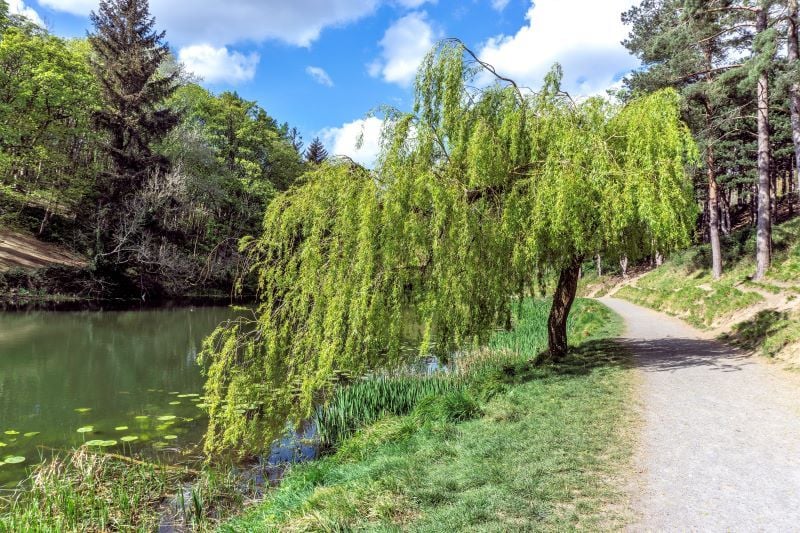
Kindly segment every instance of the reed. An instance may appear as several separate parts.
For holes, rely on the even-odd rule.
[[[385,376],[371,377],[352,385],[335,390],[330,400],[316,410],[315,421],[321,444],[326,447],[334,446],[351,436],[360,428],[373,423],[385,416],[397,416],[409,414],[424,397],[441,396],[464,389],[466,382],[462,375],[440,374],[428,376]]]

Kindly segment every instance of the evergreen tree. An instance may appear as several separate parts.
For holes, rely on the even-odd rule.
[[[738,66],[730,53],[739,41],[739,35],[726,10],[730,2],[723,0],[701,3],[690,0],[647,0],[623,14],[623,21],[631,26],[631,34],[623,44],[643,62],[644,69],[635,72],[625,80],[633,95],[644,94],[667,87],[675,87],[681,91],[684,104],[683,117],[695,133],[704,155],[705,184],[701,188],[707,204],[706,226],[712,254],[712,274],[716,279],[722,276],[722,258],[720,229],[719,145],[725,135],[726,124],[736,118],[739,108],[731,105],[730,86],[726,74]]]
[[[96,32],[88,37],[96,57],[92,66],[101,86],[103,107],[95,116],[95,123],[108,134],[107,150],[114,167],[110,181],[105,188],[105,201],[113,205],[118,204],[137,191],[150,173],[164,169],[167,164],[163,157],[153,152],[153,144],[161,139],[178,124],[179,115],[165,106],[165,101],[176,89],[177,72],[163,75],[160,68],[170,54],[168,46],[164,41],[164,32],[155,31],[155,19],[149,14],[148,0],[102,0],[98,11],[90,15]]]
[[[305,158],[307,162],[314,164],[320,164],[326,160],[327,160],[329,155],[323,144],[319,138],[315,137],[305,152]]]

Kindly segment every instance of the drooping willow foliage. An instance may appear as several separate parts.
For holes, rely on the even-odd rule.
[[[273,200],[265,216],[262,234],[249,244],[259,280],[259,303],[256,323],[218,329],[206,342],[203,359],[209,364],[206,389],[211,418],[206,443],[208,451],[259,449],[276,437],[288,421],[304,418],[342,376],[357,376],[404,361],[402,342],[410,311],[423,328],[419,349],[449,350],[485,341],[491,330],[508,323],[513,296],[525,293],[542,271],[557,271],[595,254],[635,258],[687,244],[695,214],[690,181],[684,169],[697,155],[690,133],[679,119],[678,94],[666,90],[622,107],[598,97],[575,103],[559,89],[560,71],[556,66],[539,93],[530,93],[503,79],[481,91],[470,86],[481,81],[487,70],[458,42],[446,40],[429,53],[418,74],[414,112],[388,114],[377,168],[372,172],[344,159],[325,163],[306,176],[304,184]]]

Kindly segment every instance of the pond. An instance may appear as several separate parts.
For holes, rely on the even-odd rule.
[[[224,306],[127,311],[46,312],[42,311],[0,313],[0,463],[0,487],[12,486],[25,476],[27,468],[57,450],[64,450],[90,442],[98,448],[117,453],[152,453],[167,461],[180,461],[199,456],[199,445],[206,426],[202,394],[203,378],[196,360],[203,339],[221,322],[233,316],[233,312]]]

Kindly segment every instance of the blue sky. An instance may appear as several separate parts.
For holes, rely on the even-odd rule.
[[[441,37],[458,37],[501,72],[528,86],[538,87],[544,74],[556,60],[564,66],[566,88],[576,95],[594,94],[609,88],[636,64],[619,43],[627,33],[619,17],[635,0],[350,0],[151,0],[151,10],[177,56],[194,72],[202,76],[204,85],[216,92],[229,89],[257,102],[279,121],[286,121],[300,130],[306,141],[319,134],[333,153],[349,155],[369,164],[377,151],[378,120],[365,118],[367,112],[384,103],[408,110],[411,104],[413,75],[425,51]],[[10,8],[46,25],[53,33],[67,37],[84,36],[89,26],[88,14],[97,7],[97,0],[9,0]],[[363,131],[364,145],[359,152],[355,148],[355,140]]]

